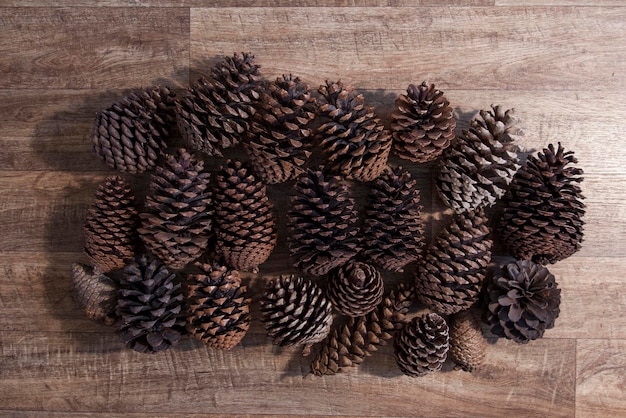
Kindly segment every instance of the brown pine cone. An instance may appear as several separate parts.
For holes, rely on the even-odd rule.
[[[480,325],[469,309],[456,314],[451,318],[450,327],[450,354],[457,365],[456,367],[468,372],[472,372],[478,367],[483,364],[486,356],[486,342],[483,336]]]
[[[435,313],[430,313],[415,318],[396,334],[394,342],[394,354],[398,365],[403,373],[412,377],[419,377],[440,370],[445,362],[449,348],[449,329],[445,319]]]
[[[328,282],[327,294],[335,309],[341,314],[353,317],[361,316],[365,315],[375,309],[382,300],[384,291],[384,286],[382,277],[375,267],[362,262],[351,261],[331,272]]]
[[[114,313],[117,302],[117,297],[118,287],[116,283],[97,269],[93,269],[89,266],[78,263],[72,263],[71,276],[74,299],[91,320],[104,323],[111,326],[115,320],[115,315]]]

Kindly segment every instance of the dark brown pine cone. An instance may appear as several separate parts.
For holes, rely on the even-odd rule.
[[[457,367],[465,371],[472,372],[478,367],[483,364],[486,356],[486,351],[487,343],[483,336],[480,325],[469,309],[456,314],[451,318],[450,325],[450,353]]]
[[[103,322],[108,325],[112,325],[115,320],[115,315],[114,313],[117,302],[117,297],[118,287],[116,283],[97,269],[93,269],[89,266],[78,263],[72,263],[71,276],[74,299],[80,307],[87,315],[91,319],[98,322]]]
[[[396,334],[394,342],[394,352],[397,363],[403,373],[412,377],[419,377],[440,370],[445,362],[449,348],[449,329],[445,319],[435,313],[430,313],[415,318]]]
[[[379,272],[371,265],[353,260],[331,272],[328,282],[328,289],[327,294],[335,309],[341,314],[353,317],[365,315],[375,309],[382,300],[384,291],[384,285],[383,280]]]

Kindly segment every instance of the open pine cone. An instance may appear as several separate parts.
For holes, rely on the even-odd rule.
[[[412,377],[419,377],[440,370],[447,357],[449,346],[449,329],[445,319],[435,313],[429,313],[415,318],[396,334],[394,342],[394,352],[397,363],[403,373]]]
[[[353,317],[365,315],[375,309],[382,300],[384,291],[384,285],[382,277],[376,268],[368,264],[352,260],[346,264],[337,268],[329,275],[327,292],[328,296],[334,307],[341,314]]]
[[[117,301],[118,286],[112,279],[100,272],[97,268],[93,269],[86,265],[78,263],[72,263],[71,275],[73,294],[75,300],[80,307],[87,315],[91,319],[98,322],[102,322],[108,325],[112,325],[115,320],[115,315],[114,313]]]

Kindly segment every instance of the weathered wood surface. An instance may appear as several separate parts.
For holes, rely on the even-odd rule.
[[[246,416],[304,415],[327,416],[626,416],[626,281],[626,153],[622,138],[626,137],[626,6],[621,0],[483,0],[411,1],[279,0],[198,1],[62,0],[53,7],[41,0],[0,0],[0,247],[0,416],[189,416],[211,414]],[[72,301],[68,273],[72,261],[86,261],[82,252],[82,224],[98,183],[112,172],[92,155],[88,141],[95,113],[129,91],[157,83],[168,84],[181,92],[223,54],[252,50],[268,79],[292,71],[314,86],[338,77],[362,91],[386,123],[396,97],[410,83],[427,79],[443,89],[457,110],[461,130],[476,111],[493,103],[516,108],[526,132],[520,143],[536,151],[553,141],[575,151],[586,174],[582,185],[587,209],[584,247],[576,256],[550,267],[562,289],[561,315],[543,339],[523,346],[501,340],[489,345],[487,365],[475,374],[449,371],[414,380],[397,372],[390,347],[384,346],[358,368],[321,379],[309,375],[309,361],[294,350],[273,347],[257,319],[240,345],[229,352],[214,351],[189,340],[168,352],[148,357],[125,349],[110,328],[88,321]],[[410,168],[419,181],[426,218],[434,220],[429,237],[449,219],[433,189],[430,165]],[[258,275],[245,275],[255,293],[252,314],[259,319],[259,292],[268,276],[292,272],[284,239]],[[270,187],[270,196],[279,208],[287,204],[288,187]],[[131,180],[139,195],[145,192],[146,176]],[[385,275],[387,283],[401,279],[400,275]],[[356,188],[360,199],[366,189]]]

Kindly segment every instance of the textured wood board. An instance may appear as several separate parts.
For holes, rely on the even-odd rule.
[[[232,7],[266,7],[270,8],[281,7],[288,7],[292,8],[305,7],[381,7],[388,6],[395,7],[448,6],[493,6],[495,0],[358,0],[233,0],[214,0],[210,1],[202,0],[85,0],[63,0],[55,2],[57,6],[70,7],[178,7],[201,7],[205,8]],[[27,7],[49,7],[49,2],[42,0],[0,0],[0,6]]]

